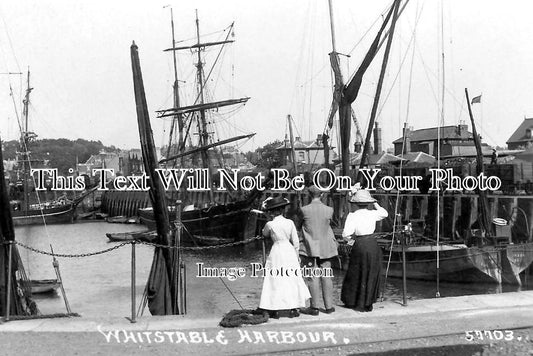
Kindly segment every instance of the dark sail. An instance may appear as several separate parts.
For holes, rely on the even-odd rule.
[[[150,123],[137,47],[134,42],[131,47],[131,57],[135,98],[140,140],[144,166],[149,177],[150,197],[156,223],[157,243],[170,246],[173,241],[170,228],[169,217],[164,189],[156,174],[157,164],[157,156]],[[178,314],[176,301],[177,283],[172,279],[175,260],[175,250],[164,248],[156,248],[147,286],[147,296],[149,309],[152,315],[167,315]]]
[[[364,74],[372,62],[379,49],[379,45],[383,32],[391,17],[395,6],[392,6],[374,40],[363,61],[354,76],[346,86],[343,84],[337,53],[330,53],[330,61],[334,72],[335,84],[333,98],[333,102],[328,121],[328,126],[331,128],[333,124],[333,117],[338,109],[339,115],[341,142],[342,172],[343,176],[348,173],[349,159],[349,150],[351,127],[351,105],[357,97],[362,83],[362,79]]]
[[[11,264],[11,273],[8,273],[9,267],[9,241],[15,241],[15,235],[9,201],[7,186],[5,179],[2,150],[0,141],[0,211],[3,211],[0,215],[0,315],[6,315],[7,303],[7,294],[9,274],[11,283],[10,290],[9,305],[9,315],[24,315],[37,314],[38,310],[36,304],[30,299],[29,282],[25,276],[24,270],[15,244],[12,247]],[[20,284],[16,277],[16,271],[19,271],[24,283]]]

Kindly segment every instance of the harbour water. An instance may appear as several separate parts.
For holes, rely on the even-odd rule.
[[[247,308],[254,309],[258,306],[263,279],[251,277],[250,263],[263,261],[261,242],[256,242],[244,246],[201,250],[186,250],[183,254],[187,270],[187,314],[199,317],[220,316],[232,309]],[[127,245],[105,253],[85,257],[67,258],[58,258],[61,273],[67,297],[73,312],[89,317],[109,316],[116,317],[128,317],[131,312],[131,246]],[[66,254],[88,254],[108,249],[121,244],[117,242],[109,242],[105,234],[111,232],[141,231],[146,229],[141,225],[110,224],[105,222],[78,222],[73,224],[59,225],[16,227],[17,240],[32,247],[49,252],[51,243],[55,253]],[[441,297],[508,292],[521,290],[518,286],[475,284],[462,284],[440,283],[439,289]],[[44,279],[55,278],[52,257],[35,253],[19,246],[19,251],[30,279]],[[139,305],[148,276],[152,260],[153,248],[139,243],[136,248],[136,278],[137,306]],[[197,278],[197,263],[204,263],[204,267],[247,267],[246,275],[233,281],[217,278]],[[47,314],[66,312],[60,292],[49,295],[37,295],[35,298],[42,313]],[[436,293],[436,282],[428,282],[408,280],[408,299],[434,298]],[[402,281],[398,279],[388,278],[383,300],[402,302]],[[344,271],[334,270],[334,277],[335,302],[340,305],[340,290],[344,275]],[[147,308],[144,313],[149,314]]]

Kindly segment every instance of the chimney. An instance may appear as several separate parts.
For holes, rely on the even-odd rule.
[[[456,131],[457,135],[461,137],[462,136],[467,133],[468,126],[467,125],[459,124],[456,129]]]
[[[403,153],[409,153],[410,151],[410,141],[411,129],[407,126],[407,122],[405,122],[404,125],[402,138],[404,143],[405,143],[405,147],[403,149]]]
[[[358,141],[357,140],[354,144],[354,152],[357,153],[361,153],[362,149],[362,143]]]
[[[382,145],[381,132],[381,128],[378,127],[378,122],[375,122],[375,126],[373,135],[374,137],[374,154],[380,154],[382,151]]]
[[[316,142],[317,146],[322,146],[322,141],[323,137],[322,134],[318,134],[317,137]]]

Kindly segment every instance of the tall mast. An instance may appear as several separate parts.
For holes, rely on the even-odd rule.
[[[291,158],[293,165],[295,177],[298,173],[297,172],[297,165],[295,149],[294,142],[294,138],[292,124],[292,120],[291,115],[287,115],[287,119],[289,128],[290,141],[291,149]]]
[[[181,153],[183,146],[183,129],[184,125],[182,116],[181,114],[177,114],[173,116],[169,137],[169,142],[166,157],[169,157],[171,149],[172,143],[172,139],[176,123],[178,124],[178,152],[176,153]],[[179,84],[177,70],[177,64],[176,53],[177,52],[173,51],[173,57],[174,79],[173,89],[174,105],[176,108],[180,106],[179,93]],[[175,47],[175,33],[173,15],[173,10],[171,7],[171,21],[172,43],[172,47]],[[182,167],[184,163],[182,158],[181,163]]]
[[[196,21],[197,43],[198,47],[197,54],[197,73],[199,92],[199,103],[201,106],[205,102],[204,98],[203,65],[201,57],[200,39],[200,35],[198,13],[196,9]],[[204,146],[208,145],[209,133],[207,128],[207,124],[206,117],[204,108],[199,110],[200,116],[199,129],[200,141],[200,145]],[[209,158],[208,151],[206,150],[201,153],[204,168],[208,168],[211,173],[211,164]]]
[[[204,77],[202,57],[200,52],[207,47],[219,45],[235,42],[227,38],[221,41],[207,42],[204,43],[200,42],[200,31],[199,26],[198,11],[196,11],[196,44],[189,46],[183,46],[169,48],[164,51],[193,50],[197,50],[197,65],[196,63],[197,73],[196,78],[197,82],[198,94],[192,105],[182,107],[176,106],[172,108],[158,111],[158,117],[163,117],[181,115],[182,118],[189,114],[195,114],[197,119],[199,138],[199,148],[203,163],[203,167],[208,169],[211,175],[212,169],[212,165],[209,158],[208,149],[210,147],[209,136],[206,114],[207,111],[230,105],[234,105],[247,102],[249,97],[237,99],[232,99],[215,102],[205,102],[204,89],[205,83],[210,77],[212,70]],[[181,157],[192,152],[196,152],[199,150],[192,150],[185,152],[181,152],[173,156],[175,158]],[[184,141],[186,140],[191,126],[194,120],[191,120],[185,132]]]
[[[200,105],[204,104],[204,94],[203,90],[204,86],[203,77],[203,66],[201,57],[200,36],[198,13],[196,9],[196,21],[197,43],[198,47],[197,52],[198,58],[197,69],[197,73],[199,89],[199,95]],[[201,108],[199,112],[200,116],[199,130],[200,142],[200,146],[203,147],[207,146],[209,143],[209,133],[207,127],[207,123],[205,115],[205,109]],[[201,150],[201,155],[203,163],[203,167],[208,169],[208,176],[211,180],[212,172],[212,165],[209,157],[209,153],[208,149]],[[209,191],[210,197],[210,201],[214,203],[213,193],[211,188]]]
[[[331,34],[332,46],[332,51],[336,56],[337,54],[336,49],[335,32],[334,25],[334,21],[332,7],[332,0],[328,0],[329,9],[330,21]]]
[[[336,51],[336,45],[335,34],[333,14],[332,7],[332,0],[328,0],[330,20],[331,37],[332,43],[332,51],[331,56],[335,58],[331,60],[337,63],[339,62],[338,55]],[[323,135],[322,141],[324,149],[324,162],[326,167],[330,166],[329,165],[329,151],[330,153],[328,138],[329,140],[329,130],[326,128]],[[339,70],[338,74],[341,83],[343,84],[342,76]],[[340,147],[340,143],[338,146]],[[340,135],[337,136],[340,137]]]
[[[335,53],[330,53],[330,60],[334,76],[335,83],[333,95],[333,101],[328,120],[328,127],[332,129],[335,114],[339,111],[339,123],[340,149],[342,161],[341,175],[346,175],[349,170],[349,165],[351,122],[352,110],[351,105],[357,97],[361,86],[364,74],[370,65],[378,50],[380,38],[396,6],[392,6],[382,24],[370,48],[352,79],[345,85],[342,78],[338,57]]]
[[[23,131],[21,134],[21,148],[23,155],[23,204],[25,213],[27,213],[29,209],[29,189],[28,185],[29,173],[29,152],[28,148],[29,140],[28,124],[29,118],[29,110],[30,94],[33,88],[30,87],[30,71],[28,66],[27,79],[27,87],[24,100],[23,101],[23,106],[24,126]]]
[[[288,115],[287,117],[289,129],[291,152],[292,161],[294,169],[294,176],[298,176],[297,159],[296,161],[295,145],[293,131],[292,123],[292,119],[291,115]],[[297,192],[297,202],[300,207],[302,203],[301,198],[301,193],[298,189]]]
[[[479,195],[480,209],[481,214],[480,219],[480,224],[485,233],[487,237],[493,236],[492,226],[490,220],[490,211],[486,191],[477,188],[477,194]],[[472,126],[472,130],[476,152],[476,162],[477,174],[479,175],[483,173],[483,156],[482,152],[481,143],[475,124],[474,119],[472,112],[470,99],[467,88],[465,88],[465,94],[468,107],[469,116],[471,121]]]
[[[389,55],[391,47],[396,23],[398,16],[399,7],[401,0],[395,0],[393,7],[393,12],[388,39],[382,63],[380,75],[377,86],[369,123],[367,133],[363,150],[358,174],[358,178],[361,178],[361,170],[368,162],[368,157],[370,149],[370,142],[375,122],[380,97]]]

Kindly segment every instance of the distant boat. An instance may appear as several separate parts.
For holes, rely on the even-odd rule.
[[[13,210],[12,212],[13,222],[14,226],[19,226],[43,224],[46,222],[46,224],[69,223],[74,222],[76,206],[73,204],[66,204],[61,206],[38,209],[30,209],[25,211],[21,210]]]
[[[139,219],[136,217],[116,216],[112,217],[108,217],[106,218],[106,222],[111,223],[115,223],[132,224],[139,223]]]
[[[28,131],[28,117],[30,98],[30,93],[34,89],[30,87],[30,73],[28,69],[27,80],[27,87],[24,100],[23,99],[24,106],[23,111],[25,126],[21,128],[20,149],[20,155],[18,159],[22,164],[22,201],[14,200],[10,202],[14,226],[19,226],[44,224],[70,223],[75,219],[76,207],[81,201],[86,194],[74,200],[70,200],[64,197],[51,201],[44,202],[37,204],[30,204],[30,200],[29,195],[30,191],[29,182],[31,179],[30,173],[31,163],[29,148],[31,141],[38,136],[34,133]]]
[[[39,294],[50,293],[55,291],[59,288],[60,284],[60,282],[56,279],[45,279],[41,280],[30,280],[30,286],[32,295],[33,294]]]
[[[156,238],[157,234],[155,230],[151,231],[145,231],[141,232],[137,231],[131,232],[109,233],[105,233],[110,242],[118,242],[135,240],[139,240],[150,241]]]

